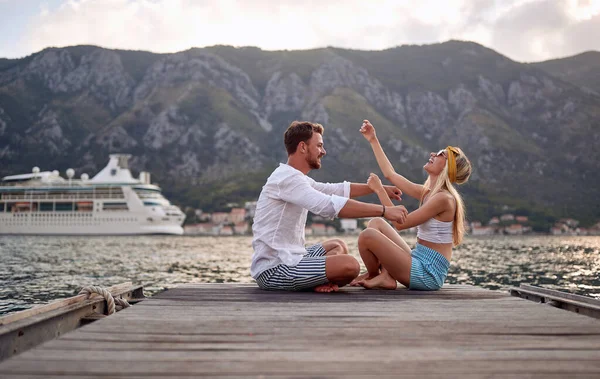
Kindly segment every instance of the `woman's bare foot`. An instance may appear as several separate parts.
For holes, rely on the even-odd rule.
[[[367,289],[384,289],[393,290],[397,288],[397,283],[395,279],[389,275],[389,274],[385,269],[381,274],[371,279],[360,281],[362,282],[357,283]]]
[[[317,292],[321,293],[336,292],[339,290],[339,286],[335,284],[329,283],[325,283],[327,284],[320,285],[314,288],[314,291]]]
[[[372,279],[372,278],[367,271],[366,273],[360,275],[352,281],[349,285],[352,286],[360,286],[359,282],[367,280]]]

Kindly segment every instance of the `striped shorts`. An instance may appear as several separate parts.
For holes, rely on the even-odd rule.
[[[436,251],[423,245],[417,243],[415,248],[411,252],[412,261],[411,268],[409,289],[430,291],[437,290],[441,288],[447,276],[450,265],[450,263],[443,255]]]
[[[316,244],[306,248],[307,252],[296,266],[289,266],[282,264],[266,270],[257,277],[256,281],[259,287],[264,290],[275,290],[298,291],[307,290],[323,284],[328,283],[325,266],[326,252],[321,244]]]

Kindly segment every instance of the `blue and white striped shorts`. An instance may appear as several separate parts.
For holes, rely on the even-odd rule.
[[[323,284],[328,283],[325,266],[326,252],[321,244],[316,244],[306,248],[307,252],[296,266],[289,266],[282,264],[267,270],[260,274],[256,280],[259,287],[264,290],[277,290],[296,291],[307,290]]]
[[[415,247],[411,252],[412,261],[411,268],[409,288],[416,290],[423,290],[430,291],[437,290],[441,288],[447,276],[450,265],[450,263],[443,255],[436,251],[423,245],[417,243]]]

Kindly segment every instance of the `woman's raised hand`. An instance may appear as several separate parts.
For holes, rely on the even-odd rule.
[[[371,142],[376,138],[376,134],[375,129],[371,123],[367,120],[364,120],[362,125],[360,129],[360,131],[363,135],[367,141]]]
[[[367,184],[372,191],[375,192],[379,190],[384,188],[380,179],[376,174],[372,173],[371,173],[367,181]]]

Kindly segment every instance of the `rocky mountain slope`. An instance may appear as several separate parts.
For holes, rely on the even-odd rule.
[[[292,119],[319,121],[325,126],[325,146],[328,152],[321,170],[311,174],[315,179],[365,181],[370,171],[379,172],[369,146],[357,130],[365,117],[373,122],[396,169],[415,181],[424,181],[423,168],[428,152],[453,144],[465,149],[476,168],[470,182],[461,189],[466,198],[471,219],[485,219],[507,208],[543,221],[562,216],[577,217],[587,224],[600,218],[598,163],[600,96],[591,78],[598,71],[582,69],[578,59],[534,64],[520,64],[480,45],[468,42],[450,41],[439,45],[403,46],[382,51],[359,51],[330,48],[304,51],[265,51],[255,48],[212,47],[171,54],[110,50],[89,46],[50,48],[22,59],[0,60],[0,175],[29,172],[33,166],[64,171],[69,166],[92,175],[104,165],[110,152],[126,152],[133,155],[132,169],[150,171],[171,199],[182,205],[218,210],[232,201],[256,198],[269,172],[286,157],[281,136]]]

